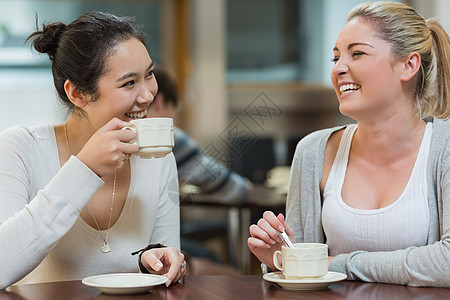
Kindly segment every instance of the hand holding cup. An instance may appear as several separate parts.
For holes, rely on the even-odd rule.
[[[123,130],[131,130],[136,133],[136,138],[129,142],[136,144],[139,148],[138,155],[142,158],[150,158],[154,157],[159,158],[164,157],[171,152],[174,145],[174,137],[173,118],[146,118],[144,119],[139,119],[130,121],[131,125],[123,128]]]

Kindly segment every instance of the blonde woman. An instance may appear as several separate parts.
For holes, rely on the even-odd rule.
[[[299,141],[293,161],[287,204],[286,223],[282,214],[276,216],[271,212],[265,212],[262,219],[250,227],[249,248],[268,269],[274,270],[271,254],[282,246],[276,231],[285,229],[292,241],[328,243],[329,249],[329,270],[347,274],[347,279],[418,286],[450,287],[450,122],[444,120],[450,116],[449,94],[450,74],[450,38],[437,21],[424,19],[407,5],[393,2],[371,2],[358,5],[351,12],[335,43],[331,79],[339,101],[341,113],[357,120],[356,124],[318,131]]]

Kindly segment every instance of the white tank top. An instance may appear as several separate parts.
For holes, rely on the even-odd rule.
[[[348,126],[344,131],[334,162],[324,189],[324,198],[322,216],[322,222],[327,241],[330,256],[359,250],[372,251],[391,251],[399,249],[404,249],[410,246],[421,246],[427,244],[429,227],[429,212],[427,196],[427,165],[432,129],[432,123],[428,123],[421,144],[409,181],[399,198],[389,206],[378,209],[364,210],[351,207],[342,200],[342,188],[347,167],[349,153],[353,136],[357,128],[356,124]]]

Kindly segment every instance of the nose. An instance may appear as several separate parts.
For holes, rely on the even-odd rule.
[[[143,85],[141,90],[137,97],[136,101],[139,103],[144,104],[150,103],[153,102],[155,96],[157,91],[157,87],[154,86],[156,85],[152,83],[148,83]]]
[[[335,64],[332,70],[333,75],[337,76],[347,74],[349,70],[348,65],[341,59],[339,59]]]

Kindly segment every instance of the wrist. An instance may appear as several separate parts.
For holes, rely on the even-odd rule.
[[[134,255],[139,254],[138,263],[139,268],[142,273],[149,273],[149,272],[144,266],[142,263],[142,254],[146,251],[151,249],[160,248],[165,248],[166,246],[160,243],[153,243],[155,244],[150,244],[144,248],[141,249],[137,251],[131,253],[131,255]]]

